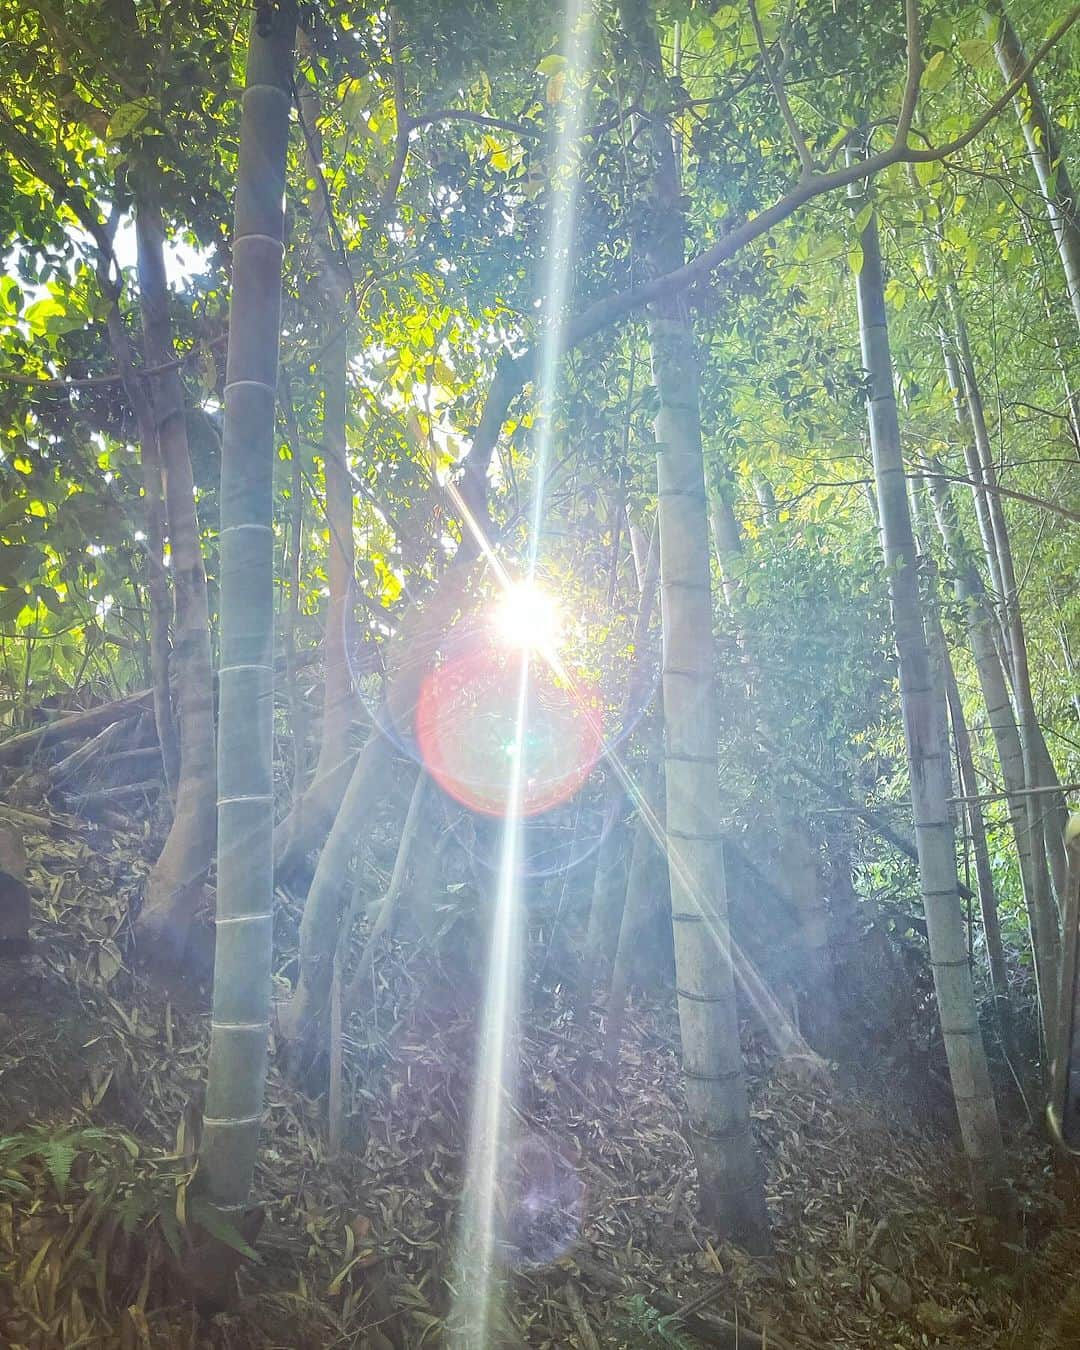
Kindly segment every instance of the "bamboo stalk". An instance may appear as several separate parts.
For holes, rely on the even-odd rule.
[[[242,109],[233,252],[233,277],[222,458],[221,505],[221,658],[219,670],[218,880],[213,1010],[205,1113],[197,1182],[201,1192],[216,1209],[232,1214],[246,1207],[252,1181],[262,1116],[270,1013],[273,909],[273,468],[285,171],[290,116],[295,7],[287,0],[266,16],[261,10],[252,24]]]

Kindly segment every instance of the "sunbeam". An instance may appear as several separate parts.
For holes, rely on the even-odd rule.
[[[500,860],[466,1178],[465,1204],[454,1277],[455,1293],[449,1344],[462,1350],[486,1350],[499,1315],[497,1255],[501,1240],[496,1228],[495,1192],[501,1164],[511,1153],[510,1124],[503,1104],[512,1091],[518,1051],[515,1021],[520,973],[519,939],[521,900],[520,860],[522,829],[523,762],[526,737],[531,641],[521,644],[521,671]],[[577,193],[577,145],[581,133],[586,95],[584,77],[591,57],[592,17],[590,0],[568,0],[561,47],[567,59],[565,84],[567,110],[555,154],[553,217],[545,280],[546,322],[542,337],[538,397],[540,414],[534,470],[527,565],[522,584],[534,595],[547,469],[551,447],[551,420],[561,346],[561,327],[570,285],[570,259]],[[507,591],[504,568],[495,571]]]

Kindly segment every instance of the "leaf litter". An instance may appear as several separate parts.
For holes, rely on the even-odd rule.
[[[451,1301],[454,1243],[470,1115],[478,988],[403,945],[394,945],[379,966],[376,1012],[352,1020],[346,1044],[349,1147],[338,1159],[327,1156],[324,1097],[271,1070],[256,1190],[267,1215],[255,1262],[242,1266],[236,1307],[206,1319],[186,1305],[176,1272],[195,1150],[208,1036],[208,1010],[194,991],[163,991],[132,971],[129,916],[147,866],[142,832],[78,829],[70,823],[27,838],[37,958],[5,979],[0,1011],[0,1335],[11,1350],[87,1347],[210,1347],[222,1350],[351,1346],[401,1350],[441,1344]],[[538,1347],[724,1346],[800,1350],[946,1346],[1031,1350],[1080,1346],[1080,1313],[1070,1276],[1080,1262],[1080,1226],[1045,1146],[1031,1134],[1014,1146],[1027,1246],[993,1251],[965,1196],[962,1160],[953,1140],[899,1115],[866,1085],[799,1081],[754,1038],[746,1051],[753,1118],[766,1173],[776,1252],[756,1261],[697,1227],[692,1159],[682,1133],[676,1021],[670,1006],[642,1000],[632,1010],[617,1071],[603,1061],[599,1026],[577,1026],[558,993],[533,987],[522,1021],[520,1079],[510,1106],[518,1143],[500,1172],[500,1206],[511,1216],[539,1167],[548,1204],[506,1233],[512,1266],[499,1345]]]

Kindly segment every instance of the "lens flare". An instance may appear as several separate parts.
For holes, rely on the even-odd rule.
[[[533,662],[524,707],[525,725],[519,728],[519,667],[541,630],[551,639],[557,611],[546,603],[530,609],[535,594],[530,589],[528,605],[505,610],[500,600],[489,624],[476,631],[426,677],[421,688],[416,715],[417,742],[426,768],[443,790],[474,811],[500,817],[507,816],[511,760],[520,747],[520,798],[517,809],[521,816],[537,815],[572,797],[587,778],[602,751],[601,701],[596,689],[539,659]],[[526,625],[524,615],[531,612],[534,620]]]
[[[506,587],[494,607],[492,618],[492,629],[496,643],[518,650],[536,650],[542,652],[557,648],[562,634],[563,618],[557,598],[534,581],[525,580]]]

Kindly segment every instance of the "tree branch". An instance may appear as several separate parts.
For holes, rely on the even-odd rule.
[[[991,485],[982,480],[978,482],[963,475],[949,474],[936,470],[920,467],[919,471],[906,475],[912,478],[922,477],[964,484],[1035,506],[1075,523],[1080,524],[1080,512],[1070,510],[1062,505],[1028,493],[1003,487],[998,483]]]
[[[816,167],[803,134],[794,116],[781,79],[774,69],[762,27],[755,0],[749,0],[749,11],[765,74],[776,100],[798,157],[804,176],[810,176],[815,172]]]
[[[399,21],[396,8],[391,6],[389,10],[388,46],[391,64],[395,110],[395,152],[385,189],[380,202],[380,215],[388,213],[397,195],[406,165],[409,149],[409,141],[413,123],[407,111],[404,81],[404,74],[401,63]]]
[[[786,195],[759,214],[736,225],[723,237],[680,267],[643,284],[595,302],[565,325],[562,348],[564,352],[633,310],[699,282],[749,244],[794,214],[798,209],[815,198],[876,174],[896,163],[940,160],[965,147],[1007,106],[1041,60],[1080,18],[1080,4],[1071,10],[1034,53],[1003,94],[958,137],[944,145],[923,150],[910,148],[900,138],[912,97],[917,97],[920,75],[917,63],[909,68],[903,104],[897,124],[897,135],[887,149],[826,173],[816,173],[804,178]],[[909,20],[916,23],[914,0],[908,0]]]
[[[439,122],[459,121],[487,128],[502,130],[525,137],[537,139],[543,135],[541,128],[464,109],[443,108],[424,112],[408,119],[411,129],[417,129]]]

